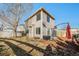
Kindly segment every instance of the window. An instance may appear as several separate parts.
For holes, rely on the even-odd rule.
[[[39,12],[37,15],[37,21],[41,19],[41,14]]]
[[[50,22],[50,18],[51,17],[47,16],[47,22]]]
[[[40,28],[36,28],[36,34],[40,34]]]

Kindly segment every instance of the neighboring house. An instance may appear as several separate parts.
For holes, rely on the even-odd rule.
[[[23,24],[19,25],[18,24],[17,31],[17,36],[23,36],[24,32],[25,32],[25,28]]]
[[[6,27],[4,24],[3,28],[4,29],[0,31],[0,38],[7,38],[14,37],[15,36],[15,32],[14,31],[11,27],[10,25],[6,25]],[[18,25],[16,33],[17,33],[17,36],[22,36],[24,33],[25,29],[23,25]]]
[[[29,31],[28,35],[31,39],[31,37],[36,37],[42,39],[45,37],[49,37],[52,38],[52,30],[54,27],[54,17],[47,12],[44,8],[41,8],[38,10],[31,16],[25,21],[25,25],[26,25]]]
[[[7,26],[3,27],[3,30],[0,31],[0,37],[3,38],[8,38],[16,36],[15,35],[15,34],[12,28],[11,28]]]
[[[16,36],[15,35],[15,34],[13,30],[11,25],[3,20],[0,20],[0,24],[1,22],[0,27],[0,38],[8,38]]]

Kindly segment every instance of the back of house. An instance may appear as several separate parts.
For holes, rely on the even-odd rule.
[[[41,8],[38,10],[31,16],[25,21],[25,25],[27,26],[29,33],[28,31],[28,36],[31,38],[38,38],[42,39],[48,37],[46,38],[51,38],[52,36],[52,30],[54,27],[54,17],[47,12],[44,8]]]

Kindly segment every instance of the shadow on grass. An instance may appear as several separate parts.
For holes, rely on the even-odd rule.
[[[9,47],[10,45],[10,49],[11,47],[13,51],[17,56],[32,56],[24,50],[22,49],[10,42],[2,40],[0,40],[1,41],[5,42]]]
[[[22,42],[17,40],[11,39],[9,39],[15,41],[28,46],[31,47],[32,47],[32,48],[44,53],[44,49],[38,47],[26,42]]]
[[[78,52],[79,52],[79,45],[77,45],[73,42],[67,42],[68,44],[68,48],[70,48]]]
[[[75,42],[71,41],[73,42],[64,41],[68,44],[66,46],[65,44],[61,42],[57,42],[57,44],[69,49],[72,49],[79,52],[79,45],[76,45]],[[58,37],[59,40],[64,40],[62,39]],[[78,42],[77,40],[76,42]]]
[[[54,56],[54,53],[52,51],[51,52],[49,52],[50,50],[47,51],[46,49],[42,49],[43,48],[38,47],[26,42],[22,42],[17,40],[14,40],[14,39],[9,39],[20,43],[28,46],[34,48],[31,51],[29,51],[30,54],[35,49],[38,50],[39,52],[42,52],[44,56]],[[47,53],[48,51],[49,53]],[[46,55],[46,53],[48,54]],[[48,48],[49,49],[49,48]]]
[[[53,56],[54,54],[53,53],[46,50],[47,49],[42,49],[42,48],[35,46],[32,44],[25,42],[17,41],[19,40],[9,39],[17,42],[18,42],[25,45],[33,48],[33,49],[28,52],[29,53],[31,53],[34,49],[38,51],[43,53],[44,56]],[[47,55],[45,54],[48,52],[49,52]]]
[[[4,47],[6,45],[0,45],[0,47]]]
[[[0,39],[4,39],[5,40],[1,40],[6,42],[5,39],[7,40],[12,40],[18,42],[27,46],[32,47],[32,51],[31,49],[28,53],[31,53],[34,49],[39,51],[40,52],[45,53],[45,50],[41,48],[38,47],[26,42],[22,42],[17,40],[4,38],[0,38]],[[10,43],[11,42],[7,43],[9,46],[15,50],[14,48],[17,46],[13,47],[12,46]],[[16,54],[16,53],[15,52],[15,54]]]

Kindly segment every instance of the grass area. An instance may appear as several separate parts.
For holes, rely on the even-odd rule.
[[[24,44],[30,47],[34,48],[30,52],[32,55],[37,55],[37,54],[40,55],[41,54],[40,51],[42,51],[44,53],[42,50],[44,50],[45,51],[45,53],[48,53],[49,56],[51,52],[48,51],[48,52],[47,52],[46,48],[50,44],[52,48],[52,54],[51,54],[53,56],[54,54],[55,56],[57,55],[58,57],[59,55],[61,56],[62,54],[63,56],[69,56],[70,55],[70,56],[75,56],[76,55],[78,56],[79,55],[79,45],[76,45],[75,43],[72,42],[67,42],[65,40],[62,40],[60,38],[57,38],[53,40],[33,39],[33,38],[29,38],[25,36],[23,37],[12,38],[10,40],[12,40],[21,43],[21,44]],[[14,51],[17,51],[17,50],[20,51],[21,49],[20,48],[12,44],[12,43],[9,44],[8,42],[7,44],[9,45]],[[24,55],[26,55],[26,53],[22,50],[22,53],[25,53]],[[17,55],[21,55],[21,53]],[[1,49],[2,52],[2,49]],[[20,49],[20,50],[17,49]],[[64,39],[66,39],[64,38]],[[14,46],[12,47],[12,46]],[[8,40],[8,39],[7,39]],[[17,47],[17,48],[16,47]],[[48,49],[49,49],[49,48]],[[41,49],[41,50],[40,49]],[[39,51],[40,50],[40,51]]]

